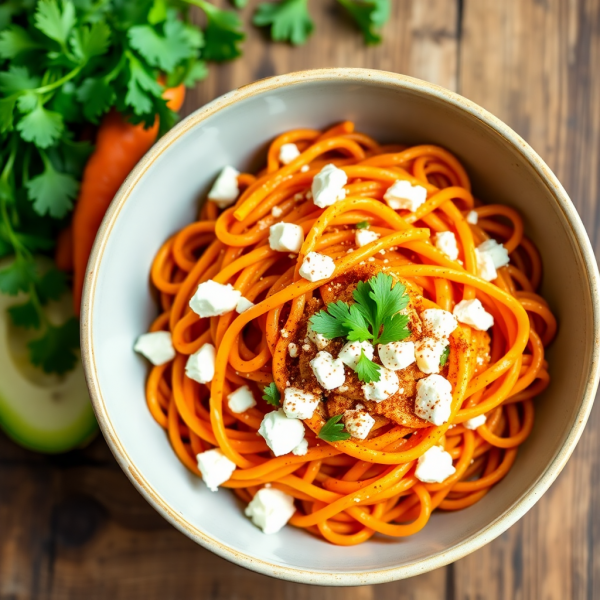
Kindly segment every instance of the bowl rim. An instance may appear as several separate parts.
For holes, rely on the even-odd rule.
[[[431,83],[392,72],[358,68],[327,68],[294,72],[264,79],[243,86],[221,96],[193,112],[159,140],[142,159],[127,178],[113,200],[104,218],[95,241],[87,268],[81,314],[81,354],[87,382],[94,410],[105,439],[120,466],[144,498],[170,523],[197,543],[231,562],[259,573],[298,583],[337,586],[349,586],[382,583],[414,576],[449,564],[480,548],[504,532],[530,509],[556,479],[572,453],[583,431],[593,404],[600,374],[600,345],[593,343],[587,382],[575,421],[565,440],[543,472],[508,510],[497,517],[485,527],[454,546],[408,564],[376,571],[353,572],[313,571],[276,564],[233,549],[191,524],[171,507],[149,483],[129,458],[114,429],[98,381],[93,344],[92,319],[99,267],[111,232],[133,188],[163,152],[188,131],[218,112],[242,100],[277,89],[304,83],[342,80],[346,82],[380,85],[408,90],[451,105],[483,123],[488,129],[508,142],[536,172],[548,189],[562,213],[562,220],[571,230],[573,239],[585,267],[592,303],[593,340],[600,339],[600,302],[598,294],[599,273],[592,246],[575,207],[555,175],[537,153],[507,125],[480,106],[456,93]]]

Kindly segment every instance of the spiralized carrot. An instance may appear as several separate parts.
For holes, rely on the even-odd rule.
[[[417,534],[427,523],[433,510],[457,511],[478,501],[507,474],[534,425],[534,399],[550,382],[544,351],[556,335],[557,323],[546,301],[537,293],[543,272],[539,254],[524,232],[523,222],[517,210],[500,204],[484,205],[474,198],[467,172],[453,155],[438,146],[382,146],[368,136],[355,131],[353,122],[343,122],[326,130],[298,129],[280,134],[268,148],[265,168],[256,175],[245,173],[237,177],[241,193],[235,205],[221,211],[210,201],[203,205],[199,218],[163,243],[152,265],[151,279],[159,294],[162,311],[150,331],[170,330],[177,357],[151,370],[145,390],[151,415],[164,428],[179,459],[197,476],[196,455],[216,447],[238,467],[222,486],[233,489],[241,500],[248,503],[267,484],[295,498],[296,510],[289,523],[336,545],[358,545],[377,535],[400,537]],[[451,311],[460,300],[479,299],[494,319],[494,325],[486,334],[461,323],[452,335],[448,377],[453,389],[450,419],[444,425],[415,428],[380,419],[365,440],[325,441],[317,437],[325,421],[318,410],[305,422],[308,453],[275,457],[256,432],[271,407],[260,399],[263,387],[274,381],[280,390],[285,389],[289,338],[301,325],[307,302],[318,292],[327,303],[327,283],[363,263],[392,274],[420,292],[423,306]],[[200,283],[211,280],[232,286],[255,305],[244,312],[201,319],[187,306]],[[323,209],[316,207],[309,192],[314,176],[329,162],[347,173],[346,197]],[[414,475],[419,458],[434,445],[441,445],[453,459],[455,473],[440,483],[423,483]],[[497,279],[489,283],[478,276],[476,246],[493,236],[510,252],[511,264],[498,270]],[[414,212],[391,210],[382,196],[397,179],[426,188],[427,200]],[[297,255],[277,252],[268,245],[269,227],[279,221],[300,224],[306,239]],[[185,377],[186,358],[208,342],[214,344],[217,354],[212,382],[201,385]],[[299,268],[309,251],[329,255],[336,265],[331,277],[313,283],[300,277]],[[242,414],[232,413],[224,398],[243,384],[249,386],[258,402]],[[434,234],[448,231],[455,233],[460,256],[454,261],[432,244]],[[355,247],[355,224],[366,221],[379,238],[361,247]],[[286,166],[278,161],[282,144],[296,143],[301,154]],[[468,421],[482,414],[487,419],[474,430]],[[475,209],[479,223],[468,223],[465,216]]]

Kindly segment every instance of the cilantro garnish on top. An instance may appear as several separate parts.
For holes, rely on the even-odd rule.
[[[350,434],[344,430],[344,424],[339,422],[342,418],[342,414],[333,416],[326,422],[318,433],[318,437],[328,442],[333,442],[344,441],[350,438]]]

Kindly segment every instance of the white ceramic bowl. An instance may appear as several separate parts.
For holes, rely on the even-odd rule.
[[[599,307],[597,294],[598,274],[591,246],[575,209],[557,179],[537,154],[507,126],[472,102],[434,85],[391,73],[352,69],[332,69],[296,73],[264,80],[231,92],[195,112],[157,143],[124,183],[104,220],[89,264],[82,316],[82,351],[91,395],[101,428],[121,467],[146,499],[172,524],[200,544],[235,563],[269,575],[299,582],[332,585],[356,585],[404,578],[442,566],[468,554],[502,533],[535,503],[561,471],[580,436],[591,408],[598,380]],[[225,490],[213,494],[178,461],[166,437],[146,408],[144,393],[147,365],[131,349],[136,338],[158,312],[149,292],[149,270],[154,254],[167,237],[194,219],[200,199],[224,164],[250,170],[260,164],[267,143],[277,134],[293,127],[322,127],[346,119],[355,120],[357,127],[383,142],[437,143],[454,152],[467,168],[479,198],[516,207],[524,215],[527,233],[540,248],[545,268],[543,294],[559,317],[559,334],[548,354],[553,384],[538,400],[535,427],[508,476],[475,506],[456,513],[436,513],[423,531],[407,539],[377,539],[355,547],[334,547],[290,526],[275,535],[263,535],[245,516],[233,494]]]

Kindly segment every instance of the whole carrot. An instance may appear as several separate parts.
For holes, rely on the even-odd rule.
[[[73,267],[74,271],[73,286],[74,309],[76,314],[80,312],[81,298],[87,264],[94,240],[108,206],[125,179],[142,157],[155,142],[159,126],[157,118],[152,126],[146,129],[141,124],[133,125],[115,111],[111,111],[103,119],[98,129],[95,148],[84,169],[79,195],[73,214],[72,229]],[[177,87],[165,90],[163,97],[168,100],[168,107],[176,111],[181,107],[186,92],[183,84]]]

